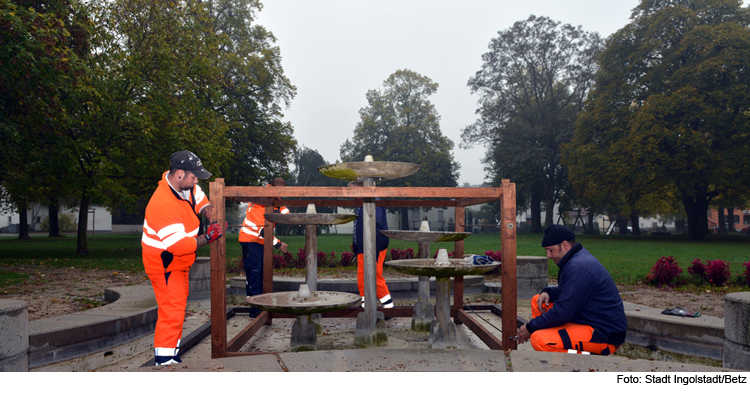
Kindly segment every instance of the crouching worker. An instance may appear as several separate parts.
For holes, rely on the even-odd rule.
[[[530,339],[532,347],[537,351],[558,352],[566,352],[570,350],[595,354],[606,355],[614,353],[625,340],[627,326],[623,303],[613,279],[603,265],[580,244],[575,242],[575,234],[564,225],[551,225],[546,228],[542,244],[547,253],[547,257],[555,262],[559,266],[558,287],[548,287],[531,299],[532,320],[518,329],[518,343],[523,343]]]

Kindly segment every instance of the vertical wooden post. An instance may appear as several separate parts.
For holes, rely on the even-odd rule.
[[[517,349],[517,342],[510,339],[517,335],[517,253],[516,241],[517,237],[516,204],[516,193],[515,184],[507,180],[502,180],[501,225],[501,245],[502,259],[501,274],[502,292],[501,296],[502,308],[502,345],[504,350]]]
[[[456,276],[454,279],[454,310],[463,310],[463,300],[464,278],[463,276]],[[456,205],[455,210],[455,232],[464,232],[465,230],[464,224],[465,212],[465,207]],[[463,258],[464,254],[464,240],[454,242],[454,258]],[[455,323],[461,323],[457,319]]]
[[[210,244],[211,295],[211,331],[212,337],[211,358],[223,358],[227,350],[226,307],[226,234],[219,239]],[[212,206],[212,214],[209,219],[218,221],[220,226],[224,226],[225,217],[224,182],[224,178],[218,178],[209,184],[210,199]]]
[[[274,265],[273,258],[273,244],[275,236],[274,233],[274,223],[265,218],[264,219],[264,237],[263,262],[262,271],[263,293],[273,293],[273,269]],[[265,214],[274,214],[274,199],[269,198],[271,205],[265,207]],[[271,325],[272,319],[269,312],[269,315],[265,325]]]

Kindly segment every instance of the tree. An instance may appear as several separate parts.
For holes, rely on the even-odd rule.
[[[428,78],[409,70],[398,70],[383,81],[383,90],[369,90],[366,96],[369,105],[359,110],[361,120],[354,129],[354,138],[346,140],[340,149],[341,161],[363,161],[366,155],[372,155],[375,161],[389,161],[414,163],[421,166],[414,175],[378,184],[386,186],[457,187],[459,163],[455,162],[452,154],[453,142],[441,133],[439,122],[440,118],[434,106],[427,98],[437,91],[438,85]],[[403,208],[401,212],[402,226],[408,226],[407,208]]]
[[[469,148],[479,143],[486,145],[487,151],[484,161],[496,184],[503,179],[510,179],[516,182],[520,200],[530,199],[533,232],[541,232],[540,205],[544,200],[546,215],[546,225],[553,223],[553,209],[566,185],[567,179],[566,172],[560,162],[560,146],[572,137],[574,120],[593,84],[593,75],[596,70],[595,59],[601,47],[601,39],[597,33],[587,33],[580,28],[532,15],[527,20],[516,22],[510,29],[499,32],[499,36],[490,41],[490,51],[482,56],[483,66],[468,83],[473,93],[480,93],[479,120],[463,130],[461,147]]]
[[[67,165],[61,161],[66,157],[64,150],[55,146],[56,141],[75,122],[74,113],[65,113],[70,93],[80,89],[84,82],[79,78],[86,73],[85,60],[89,53],[91,24],[86,11],[76,0],[43,1],[23,0],[16,1],[0,0],[0,29],[4,32],[0,39],[0,133],[3,144],[0,148],[4,166],[0,180],[7,197],[21,216],[19,238],[28,238],[27,208],[34,203],[45,202],[54,197],[70,193],[70,187],[58,178],[66,174]]]
[[[645,0],[632,12],[631,23],[610,37],[600,59],[601,67],[596,79],[596,86],[581,116],[573,140],[567,148],[572,153],[566,164],[571,166],[588,162],[588,167],[570,173],[573,181],[596,181],[602,196],[622,189],[635,202],[649,193],[667,196],[672,192],[679,198],[687,215],[689,239],[702,241],[708,232],[706,211],[711,200],[731,188],[742,191],[745,199],[750,189],[750,177],[743,172],[750,162],[750,94],[746,89],[750,81],[750,74],[746,67],[750,61],[750,13],[736,0]]]
[[[262,6],[258,0],[216,0],[204,2],[209,9],[211,33],[219,39],[217,64],[218,70],[218,85],[223,95],[210,105],[225,119],[228,130],[226,135],[231,144],[230,148],[231,156],[225,170],[226,185],[259,185],[278,176],[285,176],[289,174],[288,168],[297,144],[291,124],[282,122],[281,107],[289,104],[296,93],[296,89],[284,74],[279,47],[274,45],[275,39],[273,34],[260,25],[253,24],[256,12],[261,10]]]

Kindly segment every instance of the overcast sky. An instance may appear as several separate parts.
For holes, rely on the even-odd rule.
[[[282,63],[286,75],[297,88],[297,94],[286,111],[284,120],[292,123],[299,145],[317,150],[330,164],[340,159],[340,147],[346,139],[351,138],[359,117],[359,110],[367,105],[365,95],[368,90],[382,89],[382,82],[399,69],[408,69],[427,77],[439,84],[438,91],[429,98],[440,116],[442,133],[454,142],[454,158],[461,164],[458,183],[481,184],[485,176],[481,160],[486,152],[480,147],[466,150],[459,148],[461,130],[475,121],[478,96],[471,94],[467,82],[482,66],[481,56],[488,51],[490,40],[517,21],[524,20],[531,15],[546,16],[556,21],[581,27],[587,31],[597,31],[604,39],[629,23],[629,16],[639,0],[468,0],[458,1],[436,0],[263,0],[264,7],[256,21],[274,33],[281,51]]]

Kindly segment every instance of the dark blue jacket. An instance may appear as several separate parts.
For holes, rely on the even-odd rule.
[[[598,343],[606,343],[618,346],[624,342],[627,326],[623,303],[616,286],[610,275],[603,265],[580,244],[576,243],[559,262],[558,287],[547,287],[541,292],[548,292],[554,305],[549,311],[531,320],[526,326],[530,334],[537,330],[560,326],[568,322],[592,326],[595,331],[591,341]]]
[[[388,230],[388,227],[386,215],[386,209],[383,207],[376,207],[376,249],[378,253],[388,248],[389,238],[379,232],[382,230]],[[359,217],[354,221],[353,238],[353,247],[355,255],[362,254],[363,252],[363,219],[362,215],[363,209],[360,207],[356,209],[356,215]]]

